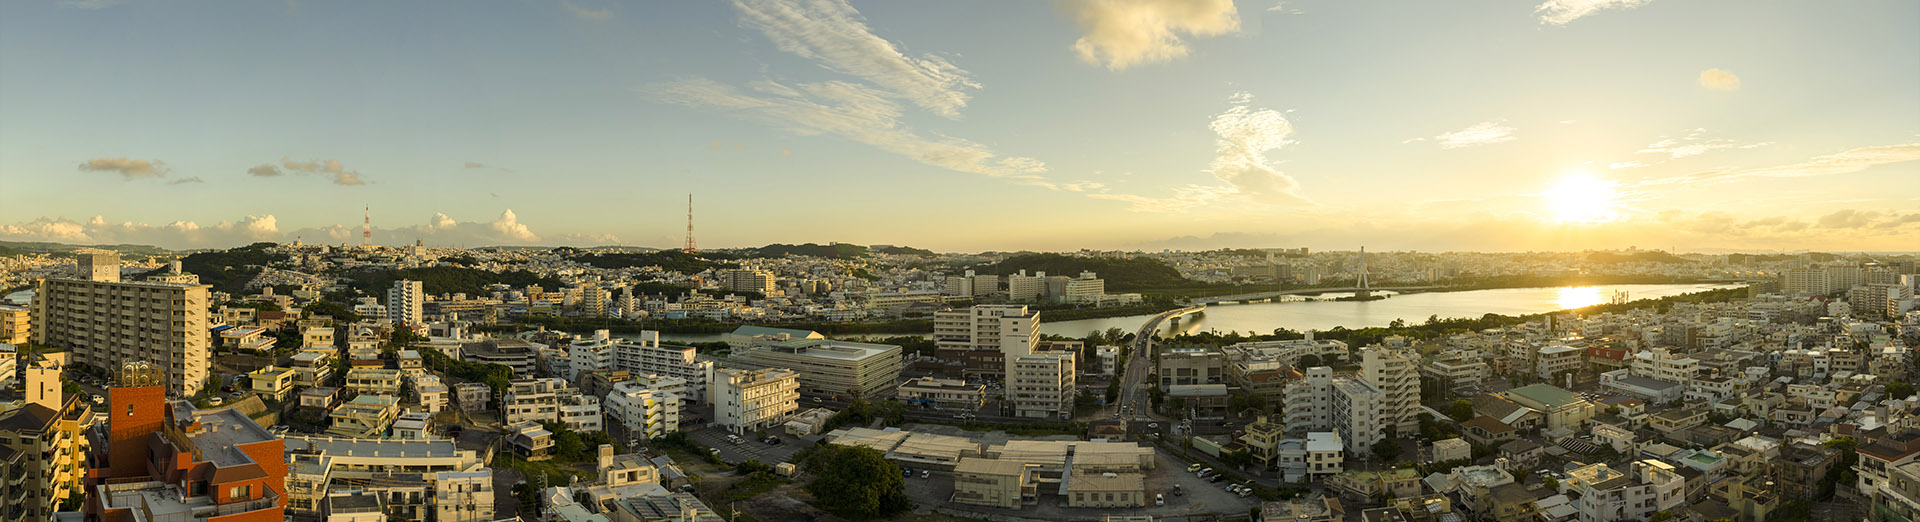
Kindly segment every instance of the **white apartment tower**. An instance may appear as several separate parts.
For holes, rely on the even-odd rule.
[[[425,296],[422,281],[400,280],[395,282],[393,287],[388,290],[388,296],[386,308],[388,318],[397,324],[410,326],[423,324],[423,312]]]
[[[624,381],[615,384],[613,390],[608,393],[605,402],[605,419],[610,431],[629,440],[646,440],[660,437],[679,430],[681,407],[681,398],[679,394],[639,381]],[[684,383],[675,378],[662,378],[673,381],[672,386],[684,387]]]
[[[1420,403],[1420,383],[1418,371],[1418,359],[1415,355],[1402,351],[1390,350],[1377,346],[1362,348],[1362,366],[1361,379],[1382,393],[1380,417],[1384,426],[1393,426],[1401,436],[1417,433],[1419,429],[1417,414]]]
[[[715,366],[712,361],[698,361],[696,348],[683,346],[665,346],[660,343],[658,331],[642,331],[636,339],[616,343],[613,348],[614,360],[614,369],[625,370],[636,376],[648,374],[679,378],[685,381],[688,390],[680,396],[685,403],[697,403],[709,399],[709,383],[715,382]]]
[[[711,388],[716,424],[736,433],[746,433],[781,426],[796,409],[799,396],[796,372],[784,369],[740,370],[725,369],[717,371]]]
[[[148,362],[163,369],[169,395],[188,396],[199,394],[209,374],[210,286],[148,282],[121,282],[114,255],[82,255],[83,279],[49,278],[38,280],[32,314],[34,343],[48,347],[70,349],[74,362],[107,373],[128,362]]]
[[[1384,429],[1391,424],[1385,416],[1384,393],[1363,381],[1343,377],[1333,379],[1330,387],[1332,392],[1331,403],[1333,429],[1338,432],[1348,451],[1364,455],[1370,451],[1372,445],[1385,438]]]
[[[1006,380],[1007,393],[1014,405],[1014,417],[1068,420],[1072,418],[1076,385],[1075,354],[1069,350],[1050,350],[1006,359],[1008,376]]]
[[[1319,366],[1306,369],[1302,378],[1291,380],[1283,387],[1282,421],[1287,433],[1297,435],[1313,431],[1324,431],[1332,429],[1333,423],[1331,402],[1333,374],[1331,367]]]

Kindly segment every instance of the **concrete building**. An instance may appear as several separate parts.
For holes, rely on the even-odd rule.
[[[377,437],[385,434],[399,414],[400,410],[397,397],[384,395],[359,395],[335,408],[328,415],[332,421],[326,433],[342,437]]]
[[[1433,441],[1432,446],[1432,462],[1445,462],[1468,459],[1471,454],[1471,445],[1463,439],[1456,438]]]
[[[1667,348],[1655,348],[1635,353],[1629,366],[1631,375],[1672,383],[1686,384],[1699,376],[1699,360],[1687,357],[1675,356]]]
[[[934,336],[938,357],[951,361],[968,361],[979,360],[981,364],[969,364],[965,372],[1004,380],[1007,359],[1032,353],[1039,343],[1038,313],[1020,305],[976,305],[964,310],[935,312],[934,317]],[[998,357],[980,358],[968,358],[969,353],[995,353]]]
[[[949,500],[956,503],[1005,508],[1018,508],[1029,502],[1038,502],[1038,490],[1034,475],[1037,466],[1016,461],[984,458],[963,458],[954,470],[954,494]]]
[[[715,411],[715,423],[735,433],[748,433],[758,430],[774,428],[783,424],[787,416],[796,410],[799,396],[798,373],[783,369],[741,370],[727,369],[717,371],[711,388],[712,396],[710,401]]]
[[[611,391],[605,396],[604,413],[609,433],[627,440],[645,440],[660,437],[679,430],[682,400],[678,393],[649,387],[649,383],[631,380],[616,383]],[[667,378],[678,382],[678,378]]]
[[[1535,384],[1502,392],[1501,396],[1522,406],[1542,413],[1545,417],[1547,430],[1579,429],[1585,421],[1594,415],[1595,408],[1593,404],[1564,389],[1545,384]]]
[[[492,474],[476,451],[462,450],[450,439],[348,438],[292,435],[285,436],[288,495],[287,520],[305,522],[324,520],[326,499],[332,494],[358,490],[386,500],[379,508],[380,520],[487,522],[495,521]]]
[[[425,293],[422,281],[399,280],[387,291],[386,317],[397,325],[406,326],[415,326],[423,324],[424,320]]]
[[[48,520],[69,496],[81,493],[85,457],[90,443],[80,432],[93,418],[93,413],[87,404],[76,396],[64,396],[56,385],[42,389],[19,407],[0,415],[0,459],[8,464],[5,475],[10,480],[0,481],[0,489],[6,492],[6,510],[0,510],[0,520],[12,521]]]
[[[1067,477],[1065,484],[1067,507],[1117,508],[1134,508],[1147,507],[1150,503],[1144,483],[1144,475],[1139,473],[1087,473],[1076,470]]]
[[[708,385],[715,380],[715,367],[713,362],[697,360],[697,350],[692,347],[662,345],[658,339],[658,332],[644,330],[636,340],[615,344],[616,369],[628,371],[632,375],[656,375],[683,379],[688,391],[680,395],[686,406],[708,401]]]
[[[1535,354],[1535,365],[1536,373],[1544,382],[1562,382],[1561,375],[1579,372],[1585,365],[1584,351],[1578,348],[1564,345],[1554,345],[1541,348]]]
[[[895,345],[807,339],[790,341],[736,351],[727,358],[729,362],[748,369],[785,368],[797,372],[801,396],[813,398],[848,398],[855,393],[870,400],[890,399],[895,396],[903,361],[901,347]]]
[[[1332,429],[1338,433],[1347,450],[1360,455],[1370,455],[1372,445],[1384,439],[1387,425],[1383,403],[1385,394],[1364,381],[1339,376],[1332,380],[1330,387],[1331,393]]]
[[[1376,346],[1361,349],[1362,367],[1360,378],[1380,392],[1380,420],[1382,427],[1394,426],[1400,434],[1416,433],[1419,428],[1417,416],[1420,398],[1419,362],[1416,354],[1407,351],[1391,350]]]
[[[483,383],[468,382],[453,384],[453,392],[456,403],[462,411],[472,412],[489,410],[492,397],[492,389]]]
[[[778,283],[778,278],[771,272],[765,270],[751,269],[728,269],[717,271],[716,276],[716,282],[720,288],[732,292],[751,292],[766,295],[773,295]]]
[[[32,314],[31,309],[19,306],[0,304],[0,344],[8,344],[18,346],[26,345],[31,342],[32,324]]]
[[[123,370],[123,385],[108,389],[106,429],[96,431],[88,483],[84,516],[89,520],[164,520],[201,521],[284,520],[287,491],[284,442],[235,409],[197,410],[184,401],[166,402],[158,369]]]
[[[987,396],[985,385],[970,383],[963,380],[932,377],[920,377],[911,379],[900,385],[897,395],[899,399],[910,407],[948,411],[972,412],[984,407]]]
[[[103,373],[115,370],[128,361],[144,361],[164,370],[165,387],[173,397],[198,395],[208,378],[210,286],[157,283],[119,283],[118,268],[105,268],[108,259],[94,258],[91,273],[103,279],[40,279],[37,283],[32,314],[34,343],[47,347],[68,349],[74,354],[71,363],[86,366]]]
[[[449,401],[449,389],[442,381],[439,376],[431,374],[420,374],[412,377],[412,387],[411,391],[417,403],[428,413],[438,413],[447,408]]]
[[[1076,353],[1071,350],[1047,350],[1008,358],[1006,395],[1013,404],[1015,417],[1029,418],[1070,420],[1073,414],[1074,396],[1077,389]]]
[[[502,402],[504,423],[512,424],[530,420],[541,422],[557,422],[559,418],[559,396],[572,390],[563,379],[556,378],[538,378],[534,379],[518,379],[510,381]]]
[[[1099,303],[1105,294],[1104,280],[1098,278],[1094,272],[1086,271],[1071,279],[1065,281],[1063,292],[1058,293],[1055,299],[1061,302],[1076,304],[1092,304]]]
[[[581,375],[591,372],[616,369],[616,344],[612,338],[609,330],[595,330],[591,337],[576,340],[566,347],[566,352],[569,362],[565,378],[578,386],[581,382]]]
[[[356,368],[348,371],[345,377],[344,388],[363,394],[369,394],[398,396],[401,392],[403,381],[403,374],[397,370],[382,368]]]
[[[1630,473],[1624,473],[1603,463],[1593,464],[1568,471],[1566,479],[1559,481],[1560,493],[1580,497],[1573,502],[1581,522],[1618,522],[1644,520],[1656,512],[1686,505],[1685,481],[1672,465],[1655,460],[1641,460],[1633,463]]]
[[[1156,372],[1159,376],[1160,387],[1164,389],[1179,385],[1212,384],[1223,384],[1225,375],[1224,367],[1225,357],[1223,353],[1209,347],[1169,347],[1161,350]]]
[[[291,394],[295,384],[296,373],[293,369],[270,366],[248,373],[251,391],[261,397],[270,399],[276,402],[285,402]]]
[[[534,366],[535,344],[525,340],[509,338],[503,338],[462,344],[459,355],[462,361],[481,363],[500,364],[510,367],[516,376],[530,376]]]

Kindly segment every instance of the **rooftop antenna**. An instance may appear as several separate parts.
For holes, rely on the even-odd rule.
[[[693,195],[689,193],[688,214],[688,220],[685,246],[683,250],[688,253],[698,253],[697,244],[695,240],[693,217]]]
[[[365,211],[363,223],[363,247],[370,247],[371,241],[370,212],[370,205],[362,208]]]

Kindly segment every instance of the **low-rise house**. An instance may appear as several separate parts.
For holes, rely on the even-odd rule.
[[[398,396],[401,392],[403,374],[396,370],[381,368],[356,368],[348,371],[346,375],[345,388],[362,394],[391,395]]]
[[[339,392],[337,388],[322,386],[314,386],[302,389],[298,395],[301,407],[322,408],[330,408],[339,401]]]
[[[1470,443],[1484,447],[1495,447],[1518,437],[1518,430],[1514,427],[1488,416],[1482,415],[1461,424],[1463,435]]]
[[[377,437],[385,433],[399,413],[398,398],[387,395],[360,395],[334,409],[329,415],[332,423],[326,433],[342,437]]]
[[[1530,469],[1539,465],[1545,454],[1544,449],[1539,444],[1523,439],[1517,439],[1498,446],[1498,458],[1506,459],[1514,469]]]
[[[250,388],[253,393],[276,402],[284,402],[291,393],[295,385],[295,373],[292,369],[273,366],[268,366],[249,373]]]
[[[525,461],[540,461],[550,459],[554,442],[552,433],[535,421],[524,421],[506,426],[511,448],[515,456]]]

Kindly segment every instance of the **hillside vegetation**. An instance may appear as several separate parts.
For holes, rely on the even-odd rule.
[[[349,286],[371,294],[376,294],[390,288],[395,281],[404,279],[421,281],[425,292],[429,294],[462,293],[473,295],[482,294],[488,285],[504,284],[516,287],[537,284],[548,289],[560,288],[564,284],[556,278],[538,276],[531,271],[519,270],[498,273],[479,269],[450,266],[436,266],[423,268],[394,270],[378,269],[365,269],[352,271],[344,274],[350,281]]]
[[[699,273],[710,269],[735,267],[739,264],[727,261],[734,256],[719,254],[706,253],[694,254],[676,250],[664,250],[655,252],[590,254],[576,256],[574,260],[599,268],[612,269],[657,266],[665,270],[686,274]]]
[[[239,293],[244,290],[244,286],[262,271],[262,267],[288,259],[286,255],[270,253],[266,250],[278,245],[270,242],[261,242],[228,250],[193,253],[181,259],[182,271],[199,276],[201,283],[211,285],[214,290],[231,293]]]

